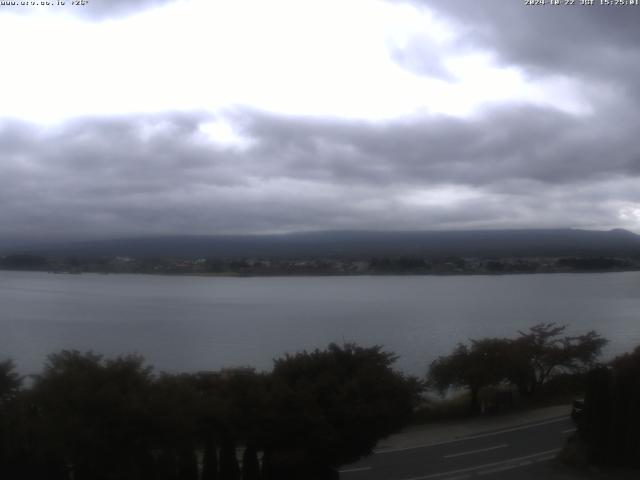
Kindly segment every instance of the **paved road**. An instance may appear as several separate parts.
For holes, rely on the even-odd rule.
[[[556,455],[574,429],[573,423],[567,415],[533,423],[475,435],[444,442],[400,448],[381,450],[357,463],[343,467],[340,471],[342,480],[462,480],[466,478],[523,478],[513,469],[523,469],[551,461]]]

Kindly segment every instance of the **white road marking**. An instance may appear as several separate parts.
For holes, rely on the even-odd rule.
[[[539,463],[545,461],[552,460],[556,455],[547,455],[531,460],[524,461],[517,464],[510,464],[503,466],[498,467],[487,470],[478,471],[477,473],[481,476],[496,473],[505,471],[524,466],[530,465],[533,463]]]
[[[348,473],[355,472],[366,471],[371,470],[371,467],[362,467],[358,468],[354,468],[350,469],[339,470],[339,473]]]
[[[567,429],[562,431],[561,433],[565,434],[570,433],[576,432],[578,430],[575,428],[570,428],[572,429]]]
[[[446,455],[444,455],[444,458],[453,458],[466,455],[489,451],[497,449],[504,448],[508,446],[507,444],[504,444],[500,445],[479,449],[458,453]]]
[[[519,462],[529,459],[533,461],[541,461],[553,458],[553,455],[549,456],[550,454],[554,454],[560,451],[562,449],[555,449],[529,455],[491,463],[444,472],[432,474],[424,476],[407,478],[402,480],[424,480],[451,475],[496,467],[503,465],[505,466],[511,464],[511,468],[517,468]],[[538,460],[533,457],[546,456]]]
[[[454,439],[447,441],[422,444],[409,447],[384,449],[374,451],[375,454],[383,454],[417,449],[430,447],[481,438],[497,435],[514,431],[523,430],[543,425],[565,421],[571,417],[567,416],[565,417],[557,418],[532,424],[524,425],[487,433],[467,436]]]
[[[538,463],[546,461],[552,460],[557,457],[556,456],[555,454],[551,455],[550,455],[538,458],[535,459],[534,462]]]
[[[481,476],[506,471],[514,468],[514,466],[512,465],[505,465],[507,466],[502,466],[493,468],[491,469],[479,471],[477,474]]]

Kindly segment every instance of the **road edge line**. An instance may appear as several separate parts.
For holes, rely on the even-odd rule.
[[[479,470],[485,468],[495,467],[499,465],[507,465],[534,458],[557,453],[561,451],[561,449],[554,449],[546,451],[528,455],[491,463],[474,466],[450,471],[431,474],[424,476],[407,478],[401,480],[423,480],[461,473],[469,472]]]
[[[561,417],[554,417],[548,420],[532,424],[524,424],[514,427],[510,427],[500,430],[477,434],[474,434],[440,442],[435,442],[406,447],[375,450],[374,449],[373,454],[377,455],[430,447],[442,445],[491,436],[534,427],[564,421],[570,418],[569,414]]]

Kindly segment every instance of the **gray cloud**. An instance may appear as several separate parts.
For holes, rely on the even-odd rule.
[[[601,119],[592,116],[576,117],[553,110],[526,106],[511,106],[494,110],[479,118],[459,119],[448,117],[432,117],[383,123],[374,123],[283,118],[258,116],[251,119],[247,132],[261,139],[260,148],[265,155],[277,157],[291,175],[316,175],[334,182],[346,181],[365,184],[462,183],[475,186],[484,186],[510,179],[524,178],[552,184],[582,181],[610,175],[636,175],[640,170],[640,148],[632,135],[639,116],[632,112],[617,112],[619,119],[613,124],[608,115]]]
[[[620,125],[608,125],[605,119],[575,117],[552,110],[521,106],[501,109],[467,120],[437,117],[371,122],[285,117],[240,109],[224,117],[253,142],[249,148],[220,145],[203,135],[198,126],[215,118],[205,113],[138,115],[115,118],[87,118],[48,128],[7,120],[0,127],[0,236],[110,236],[169,233],[265,232],[339,228],[416,229],[531,227],[561,226],[604,227],[620,225],[621,206],[640,201],[636,186],[640,175],[640,148],[634,140],[634,112],[627,112]],[[461,197],[447,198],[450,192],[462,192]]]
[[[583,228],[640,225],[634,209],[640,204],[640,145],[636,140],[640,125],[640,102],[634,82],[640,73],[637,20],[640,9],[595,7],[530,7],[508,0],[491,0],[462,2],[413,0],[455,23],[462,37],[451,49],[489,51],[503,64],[520,68],[533,82],[540,77],[563,75],[582,85],[593,114],[580,116],[526,104],[506,104],[465,119],[443,116],[426,116],[374,122],[274,115],[248,110],[229,111],[223,116],[242,135],[250,139],[250,147],[241,148],[213,143],[198,128],[215,117],[204,113],[175,113],[80,119],[49,128],[13,121],[0,122],[0,235],[103,236],[155,233],[187,233],[258,232],[342,228],[430,229],[571,226]],[[418,36],[390,54],[403,67],[422,74],[449,79],[432,44]],[[82,13],[99,20],[164,3],[153,1],[94,3]]]
[[[593,112],[588,115],[574,115],[529,104],[505,104],[464,119],[444,116],[417,116],[378,122],[283,116],[241,109],[220,116],[251,142],[245,149],[216,143],[200,132],[200,125],[216,118],[208,113],[172,113],[77,119],[52,128],[8,120],[0,123],[0,236],[110,236],[164,233],[242,233],[326,229],[427,229],[539,227],[607,227],[640,225],[640,162],[640,99],[634,82],[640,74],[638,8],[574,7],[524,7],[521,2],[490,0],[464,2],[415,0],[457,24],[462,37],[451,49],[489,51],[503,64],[519,68],[532,81],[549,76],[565,75],[581,86]],[[432,45],[419,37],[390,53],[399,64],[420,74],[449,79]],[[85,12],[95,20],[163,2],[105,3]]]
[[[629,86],[638,73],[640,31],[637,27],[640,16],[640,10],[636,7],[602,6],[597,2],[592,6],[581,6],[579,0],[573,5],[549,6],[525,6],[523,2],[516,2],[508,0],[461,1],[435,0],[399,0],[426,7],[455,24],[462,35],[457,48],[483,48],[495,52],[503,62],[524,68],[533,74],[587,75],[593,79],[612,81],[620,85]]]

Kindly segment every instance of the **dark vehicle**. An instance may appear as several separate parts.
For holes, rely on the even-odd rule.
[[[573,401],[571,415],[572,419],[577,423],[583,415],[585,406],[584,401],[583,399],[577,399]]]

